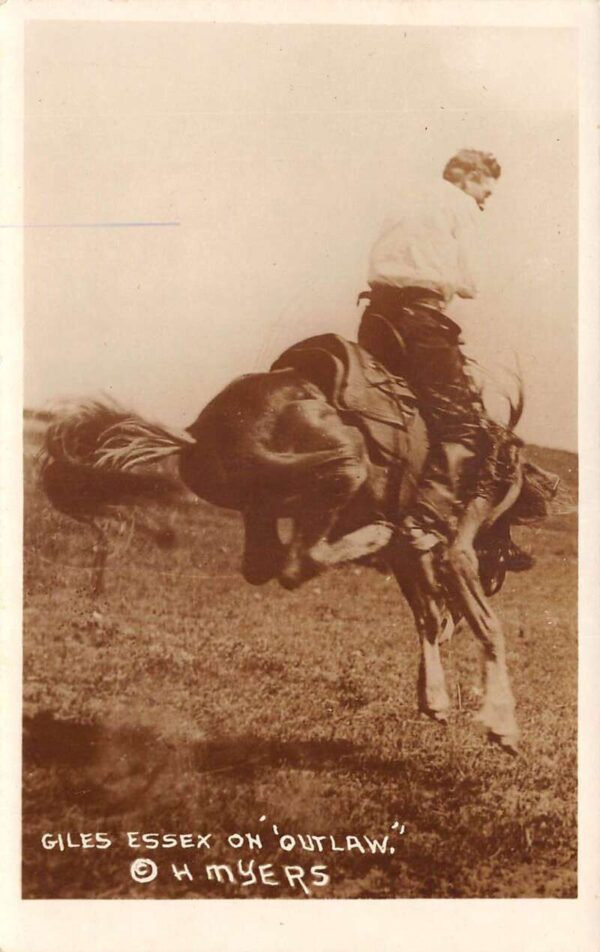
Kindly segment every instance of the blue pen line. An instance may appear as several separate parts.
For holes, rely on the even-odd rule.
[[[0,228],[5,229],[47,229],[70,228],[132,228],[155,227],[178,227],[181,223],[177,221],[171,222],[108,222],[86,223],[44,224],[24,224],[20,225],[10,224],[0,224]]]

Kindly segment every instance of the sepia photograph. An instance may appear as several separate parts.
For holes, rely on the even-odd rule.
[[[21,896],[22,900],[253,900],[576,899],[578,895],[578,701],[578,389],[580,146],[580,29],[572,26],[403,21],[395,20],[301,22],[224,18],[33,17],[23,24],[23,576]]]

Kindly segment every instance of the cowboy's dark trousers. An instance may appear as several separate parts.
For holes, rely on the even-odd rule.
[[[445,452],[446,444],[461,444],[475,459],[485,455],[487,444],[484,408],[479,394],[465,368],[465,359],[460,349],[460,328],[435,306],[419,304],[416,289],[373,289],[359,328],[358,342],[392,373],[406,377],[419,402],[419,408],[428,427],[431,447],[428,459],[410,516],[422,527],[436,527],[446,534],[454,523],[457,498],[457,484],[460,472]],[[382,332],[382,317],[398,332],[403,342],[394,346],[394,337]]]

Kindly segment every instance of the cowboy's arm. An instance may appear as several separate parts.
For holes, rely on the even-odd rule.
[[[456,292],[458,296],[464,299],[472,299],[476,297],[477,293],[477,289],[473,273],[466,237],[462,235],[462,239],[458,243],[458,262],[457,287]]]
[[[456,215],[453,232],[456,243],[456,265],[457,269],[456,282],[456,293],[460,298],[473,299],[477,294],[477,289],[472,258],[472,247],[474,239],[474,228],[471,220],[466,218],[462,212]]]

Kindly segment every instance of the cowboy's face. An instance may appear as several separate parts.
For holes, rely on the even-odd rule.
[[[480,209],[483,210],[486,202],[493,192],[497,181],[493,178],[474,171],[466,174],[463,179],[461,186],[462,190],[468,195],[474,199]]]

